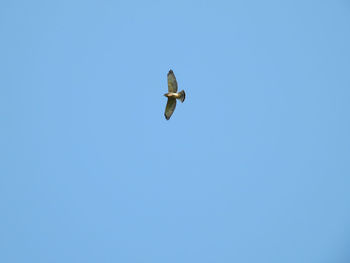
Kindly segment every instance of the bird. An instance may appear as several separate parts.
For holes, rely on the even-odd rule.
[[[173,113],[176,107],[176,101],[177,99],[181,101],[183,103],[185,99],[186,95],[184,89],[179,92],[177,92],[178,88],[178,86],[174,72],[170,69],[167,75],[168,87],[168,92],[163,95],[168,98],[166,106],[164,115],[165,115],[166,120],[169,120]]]

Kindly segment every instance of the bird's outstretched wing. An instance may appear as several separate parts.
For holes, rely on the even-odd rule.
[[[164,114],[166,119],[169,120],[173,113],[176,107],[176,99],[174,98],[168,98],[167,104],[166,105],[165,114]]]
[[[168,91],[171,92],[175,92],[173,93],[177,92],[178,88],[177,82],[174,74],[172,70],[170,70],[167,75],[168,85]]]

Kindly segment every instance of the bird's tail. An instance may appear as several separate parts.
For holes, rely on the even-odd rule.
[[[183,90],[179,92],[179,96],[180,95],[178,99],[182,102],[184,102],[186,95],[184,90]]]

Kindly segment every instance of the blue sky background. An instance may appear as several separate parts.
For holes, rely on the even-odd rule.
[[[347,263],[350,259],[350,32],[350,5],[348,1],[55,1],[14,1],[0,2],[0,161],[0,262],[175,262],[268,262]],[[186,101],[178,106],[170,122],[163,117],[166,100],[163,95],[167,90],[166,73],[173,68],[181,89],[187,92]]]

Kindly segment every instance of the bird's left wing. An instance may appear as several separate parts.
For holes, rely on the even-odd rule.
[[[178,88],[177,82],[174,74],[172,70],[170,70],[167,75],[168,85],[168,91],[171,92],[175,92],[173,93],[177,92]]]

